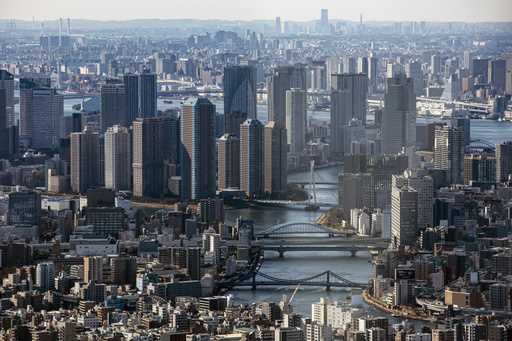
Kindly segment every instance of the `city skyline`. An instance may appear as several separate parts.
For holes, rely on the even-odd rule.
[[[504,0],[490,0],[483,6],[475,0],[468,1],[458,0],[447,2],[436,0],[425,2],[415,0],[413,4],[407,0],[394,1],[388,0],[384,1],[366,0],[350,3],[340,3],[333,0],[322,0],[318,2],[305,3],[298,7],[290,0],[271,1],[267,0],[260,1],[257,6],[248,6],[246,2],[240,2],[233,0],[216,1],[215,6],[207,6],[199,0],[183,1],[168,3],[162,0],[152,0],[145,2],[146,6],[142,6],[138,3],[130,3],[114,0],[107,3],[96,0],[69,3],[63,0],[47,1],[21,0],[4,6],[0,19],[37,20],[54,20],[60,17],[69,17],[75,19],[104,20],[109,21],[115,11],[117,21],[144,19],[185,19],[242,21],[251,20],[271,20],[279,16],[288,21],[309,21],[318,19],[321,8],[329,9],[329,19],[359,21],[362,14],[364,21],[390,21],[475,22],[512,22],[512,2]],[[103,11],[97,12],[100,7]]]

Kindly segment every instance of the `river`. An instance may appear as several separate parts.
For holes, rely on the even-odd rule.
[[[283,259],[278,258],[277,253],[267,252],[260,272],[279,278],[303,278],[329,270],[355,282],[367,282],[371,271],[370,257],[369,253],[358,253],[356,257],[351,257],[349,253],[341,252],[287,252]],[[293,221],[313,221],[323,212],[319,211],[315,212],[302,210],[279,208],[249,208],[226,211],[226,221],[231,224],[239,216],[254,220],[256,232],[261,231],[277,223]],[[331,300],[344,300],[351,294],[344,290],[339,289],[328,291],[322,288],[315,289],[309,288],[300,288],[293,301],[294,311],[310,316],[311,303],[317,302],[321,297],[327,297]],[[236,303],[249,303],[263,301],[280,301],[284,294],[291,295],[295,288],[285,287],[259,288],[255,291],[248,289],[239,289],[230,291]],[[315,174],[317,181],[336,181],[339,170],[335,167],[317,170]],[[319,201],[337,203],[337,192],[331,188],[319,187],[317,190]],[[297,173],[289,176],[289,181],[309,181],[309,173]]]

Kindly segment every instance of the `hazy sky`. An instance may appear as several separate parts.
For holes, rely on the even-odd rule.
[[[285,20],[309,20],[317,18],[322,7],[329,9],[330,18],[357,20],[362,12],[365,20],[440,21],[512,21],[512,0],[316,0],[0,0],[0,18],[29,19],[43,20],[64,17],[109,20],[119,20],[141,18],[186,18],[209,19],[272,19],[276,16],[280,16]]]

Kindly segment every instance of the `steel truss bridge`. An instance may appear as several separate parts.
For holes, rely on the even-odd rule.
[[[236,287],[251,287],[252,290],[256,290],[258,286],[298,286],[298,285],[306,287],[325,287],[327,291],[333,288],[367,288],[367,283],[359,283],[351,281],[331,271],[324,271],[324,272],[304,278],[296,279],[284,279],[276,277],[260,272],[253,273],[252,279],[244,279],[239,281],[235,280],[230,282],[225,282],[220,285],[223,287],[231,288]]]
[[[286,252],[298,251],[307,252],[323,252],[327,251],[348,252],[353,256],[362,251],[377,252],[381,251],[387,248],[389,244],[389,240],[381,238],[363,237],[356,237],[352,231],[342,231],[336,230],[311,222],[290,222],[276,225],[275,225],[262,232],[257,234],[255,244],[260,246],[263,251],[271,251],[279,253],[279,257],[283,257]]]

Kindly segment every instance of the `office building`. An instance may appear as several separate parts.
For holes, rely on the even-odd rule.
[[[150,117],[155,117],[157,114],[157,78],[156,74],[152,73],[145,69],[139,76],[139,94],[140,116],[145,118]]]
[[[434,197],[433,179],[428,175],[426,171],[415,169],[414,170],[408,169],[401,175],[392,175],[392,186],[400,188],[403,187],[409,187],[413,189],[417,192],[417,225],[418,229],[422,229],[433,226],[433,195]]]
[[[197,200],[215,196],[216,188],[216,162],[215,158],[216,154],[215,147],[215,106],[206,98],[198,98],[194,102],[184,105],[181,120],[181,130],[182,156],[181,160],[182,172],[182,184],[181,195],[184,200],[188,199]]]
[[[263,147],[264,163],[263,167],[264,177],[264,191],[271,195],[278,195],[287,191],[287,150],[288,150],[286,129],[277,125],[275,122],[271,121],[266,124],[264,128]]]
[[[275,33],[276,35],[280,35],[282,32],[282,28],[281,17],[276,17],[275,19],[275,23],[274,27]]]
[[[382,140],[384,154],[395,154],[404,151],[409,155],[413,154],[416,141],[416,97],[414,93],[414,88],[413,79],[407,78],[404,74],[400,74],[392,78],[387,78],[382,121]]]
[[[476,58],[478,59],[473,59],[472,64],[472,73],[473,79],[475,84],[488,84],[489,78],[488,80],[489,59]]]
[[[349,73],[347,74],[339,74],[331,75],[331,84],[332,90],[343,91],[348,91],[350,94],[348,99],[351,104],[347,107],[351,110],[346,113],[346,121],[349,121],[354,118],[366,123],[368,88],[368,78],[367,74],[361,73]]]
[[[54,288],[55,278],[55,268],[54,263],[50,262],[39,263],[36,267],[36,286],[42,291],[40,292],[45,292]]]
[[[504,59],[496,59],[494,60],[490,60],[488,64],[488,81],[492,88],[496,90],[499,93],[504,93],[506,89],[506,82],[507,64],[506,66],[507,61]]]
[[[91,131],[86,127],[83,132],[77,133],[73,133],[70,135],[71,143],[71,188],[73,192],[80,193],[85,193],[88,189],[93,188],[98,186],[100,180],[99,135]]]
[[[377,87],[378,64],[378,58],[376,57],[372,54],[371,53],[368,59],[368,71],[369,85],[369,89],[370,93],[374,93],[376,91]]]
[[[235,135],[225,134],[220,138],[218,139],[217,146],[218,155],[217,159],[218,181],[218,189],[221,191],[230,188],[240,188],[240,139]]]
[[[343,59],[343,74],[355,74],[357,71],[357,61],[355,57],[351,56],[344,56]]]
[[[125,107],[125,115],[126,122],[125,126],[127,127],[131,126],[132,122],[139,116],[139,76],[135,74],[129,73],[123,75],[123,80],[125,95],[126,102]]]
[[[392,238],[391,242],[393,247],[397,248],[401,246],[416,246],[416,241],[418,214],[417,204],[418,202],[418,192],[410,187],[404,186],[402,187],[392,186],[391,209],[391,226]]]
[[[111,283],[118,285],[130,285],[134,286],[136,281],[137,269],[137,262],[135,257],[127,256],[119,256],[110,258],[110,267]]]
[[[115,126],[108,128],[105,134],[105,187],[112,189],[116,191],[123,190],[130,190],[132,185],[131,174],[131,148],[130,133],[128,129],[121,126],[115,125]]]
[[[127,218],[124,209],[120,207],[88,207],[83,209],[86,225],[90,225],[93,226],[93,235],[103,238],[110,237],[118,238],[120,232],[127,230]]]
[[[512,141],[509,141],[497,144],[496,145],[496,149],[495,153],[496,157],[496,182],[503,182],[508,180],[510,175],[512,175]]]
[[[307,93],[303,90],[294,88],[286,91],[286,123],[285,127],[287,132],[287,142],[290,147],[289,151],[294,154],[299,154],[303,152],[306,139],[307,111]]]
[[[0,123],[0,129],[8,127],[17,125],[14,108],[15,106],[14,90],[15,88],[14,79],[14,75],[5,70],[0,69],[0,94],[2,88],[5,92],[5,103],[5,114],[4,118]]]
[[[58,144],[60,136],[60,127],[63,116],[63,96],[57,93],[56,89],[50,88],[50,79],[44,76],[35,75],[31,78],[20,78],[20,135],[25,143],[38,148],[55,148]]]
[[[432,341],[455,341],[455,330],[453,329],[432,329]]]
[[[164,175],[164,163],[162,149],[162,131],[160,118],[152,117],[145,117],[143,118],[137,118],[133,123],[132,155],[133,194],[136,197],[144,197],[159,198],[164,194],[165,188],[163,179]]]
[[[7,159],[13,158],[18,154],[19,150],[19,137],[18,126],[11,126],[0,130],[0,158]]]
[[[375,201],[374,178],[372,174],[368,173],[349,173],[347,172],[343,174],[341,181],[340,205],[346,218],[350,216],[350,211],[355,208],[359,209],[366,208],[373,209],[375,206]]]
[[[268,100],[267,98],[268,108],[268,121],[275,121],[277,125],[285,126],[286,122],[285,114],[286,112],[286,91],[295,88],[306,90],[306,72],[303,65],[298,64],[294,66],[280,66],[273,69],[271,75],[267,78]]]
[[[99,283],[103,283],[104,279],[103,268],[104,267],[103,262],[103,257],[99,256],[87,256],[83,258],[84,276],[84,283],[88,283],[91,281]]]
[[[368,62],[368,58],[364,56],[360,56],[362,57],[358,57],[357,62],[357,71],[355,71],[359,74],[364,74],[368,76],[369,69]]]
[[[331,93],[331,109],[330,113],[331,121],[331,139],[330,143],[331,153],[331,157],[341,160],[344,154],[344,128],[349,120],[348,118],[351,114],[352,110],[351,93],[347,90],[333,90]]]
[[[250,198],[256,197],[262,194],[263,188],[263,126],[260,121],[252,119],[248,119],[241,125],[240,130],[240,189]]]
[[[39,193],[34,191],[23,191],[21,192],[13,192],[9,194],[7,218],[7,223],[10,225],[39,225],[41,214],[41,198]]]
[[[471,182],[483,184],[496,184],[496,159],[493,154],[483,153],[473,153],[469,154],[464,154],[464,184],[470,184]]]
[[[433,54],[431,57],[431,66],[430,64],[431,73],[434,75],[438,75],[441,71],[441,56],[438,54]]]
[[[7,126],[7,120],[8,122],[7,113],[7,98],[6,89],[4,89],[0,88],[0,131],[5,129]]]
[[[256,81],[256,68],[251,65],[233,65],[224,68],[224,77],[223,81],[224,91],[224,104],[225,126],[225,133],[239,135],[239,130],[240,124],[248,118],[252,119],[256,118],[256,98],[257,94]]]
[[[119,80],[113,79],[109,79],[101,87],[100,94],[101,92],[101,131],[104,132],[109,128],[115,125],[129,126],[131,122],[129,120],[127,114],[127,95],[124,83]]]
[[[449,183],[456,184],[462,184],[464,180],[464,132],[462,129],[443,126],[438,126],[435,131],[434,146],[434,168],[448,171],[447,172],[447,179]]]
[[[411,78],[413,81],[414,91],[416,96],[418,97],[424,94],[424,83],[423,72],[421,68],[421,64],[419,61],[415,60],[411,61],[405,65],[405,72],[408,78]]]

